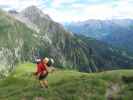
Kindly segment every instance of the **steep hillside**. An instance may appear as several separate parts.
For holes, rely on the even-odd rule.
[[[0,67],[0,71],[6,69],[7,72],[12,69],[15,63],[20,62],[21,62],[32,59],[32,51],[31,49],[36,47],[37,46],[36,41],[38,39],[35,39],[34,34],[36,34],[35,32],[28,28],[27,27],[26,25],[16,20],[11,16],[5,12],[4,12],[0,10],[0,65],[3,65],[1,66]]]
[[[131,70],[124,70],[112,71],[100,73],[91,74],[82,73],[74,71],[62,70],[58,70],[53,73],[49,74],[48,78],[49,84],[49,88],[47,89],[41,89],[39,85],[37,80],[32,76],[32,72],[36,69],[34,64],[22,64],[16,67],[16,68],[9,77],[5,78],[7,79],[0,80],[0,99],[3,100],[35,100],[37,99],[42,100],[46,99],[47,100],[131,100],[133,92],[132,89],[133,81],[129,79],[130,80],[124,80],[126,79],[122,77],[132,77],[133,75],[133,71]]]
[[[88,66],[89,60],[89,55],[86,55],[86,53],[89,52],[85,46],[85,43],[82,41],[78,41],[73,35],[73,34],[65,30],[62,25],[51,20],[51,18],[44,14],[41,10],[34,6],[31,6],[22,11],[19,15],[15,15],[15,17],[23,16],[23,19],[25,20],[25,19],[29,20],[29,22],[36,26],[39,29],[37,37],[38,37],[41,42],[41,47],[39,51],[38,51],[41,57],[48,56],[54,58],[57,65],[58,66],[64,67],[69,66],[69,68],[76,69],[80,70],[79,69],[79,67],[85,66],[90,67]],[[27,26],[30,24],[22,20],[18,20],[22,22],[24,22]],[[84,48],[88,51],[86,52],[85,53]],[[84,45],[84,47],[82,47],[83,43]],[[77,65],[78,67],[78,68],[76,67]],[[91,69],[90,70],[91,72]]]
[[[133,45],[132,47],[133,43],[133,31],[132,30],[133,26],[133,22],[131,27],[128,27],[128,31],[125,31],[125,28],[121,29],[117,29],[119,30],[119,33],[115,34],[117,33],[113,33],[104,37],[103,38],[102,40],[110,44],[115,47],[119,48],[126,51],[131,55],[133,56]]]
[[[104,45],[103,43],[95,40],[92,40],[96,42],[93,42],[89,39],[82,38],[82,36],[80,37],[75,36],[71,33],[65,30],[62,25],[59,24],[51,20],[51,18],[46,15],[39,9],[34,6],[32,6],[27,8],[23,11],[21,13],[17,13],[13,14],[0,11],[0,22],[1,20],[0,27],[0,59],[1,59],[0,63],[1,65],[0,70],[4,72],[6,72],[2,70],[6,69],[7,72],[12,70],[14,66],[17,62],[34,61],[35,56],[43,57],[47,56],[55,59],[55,65],[62,68],[70,69],[74,69],[80,71],[89,72],[93,72],[101,70],[105,70],[123,68],[132,68],[133,62],[131,58],[118,52],[112,48],[113,49],[109,50],[109,46]],[[100,48],[95,48],[98,46]],[[99,52],[99,51],[103,51],[104,52]]]
[[[133,64],[133,60],[132,56],[130,56],[123,50],[122,50],[115,48],[112,46],[100,41],[90,38],[86,37],[82,35],[75,35],[75,36],[83,41],[87,44],[86,47],[90,48],[89,51],[90,51],[89,55],[91,55],[90,60],[91,60],[93,61],[89,64],[92,65],[90,64],[95,63],[96,67],[97,65],[99,70],[104,70],[102,69],[106,70],[117,69],[123,68],[121,69],[129,68],[133,68],[132,66],[128,66],[128,65],[132,65]]]
[[[32,25],[36,26],[38,30],[38,37],[41,41],[42,42],[40,52],[39,50],[40,56],[48,56],[53,57],[56,61],[58,65],[56,66],[61,66],[65,67],[68,66],[73,69],[77,69],[81,71],[86,71],[88,72],[95,71],[99,70],[99,67],[106,69],[111,69],[111,67],[114,66],[112,69],[117,68],[121,68],[121,66],[124,66],[124,68],[129,68],[129,66],[132,66],[132,60],[126,55],[122,55],[121,53],[117,54],[118,52],[110,50],[104,53],[98,52],[97,47],[96,49],[98,43],[99,47],[99,51],[106,51],[106,49],[109,49],[109,46],[105,45],[101,42],[94,40],[92,40],[96,42],[94,44],[91,40],[87,42],[91,45],[88,45],[84,39],[78,37],[78,38],[71,33],[65,30],[62,25],[53,21],[49,16],[44,14],[41,10],[34,6],[32,6],[27,8],[15,16],[18,20],[26,24],[27,26]],[[92,52],[96,59],[93,59],[91,55]],[[107,55],[110,54],[115,57],[113,58]],[[20,20],[20,15],[22,19]],[[104,47],[102,46],[103,44],[104,46]],[[93,50],[94,52],[91,51]],[[25,20],[26,18],[26,22]],[[28,19],[28,23],[27,21]]]
[[[38,16],[35,22],[39,22],[41,26],[37,26],[38,24],[30,22],[27,17],[25,17],[21,15],[15,13],[15,15],[9,14],[5,12],[1,11],[0,20],[1,20],[0,27],[0,32],[1,38],[0,42],[1,46],[0,57],[2,59],[0,62],[1,65],[0,70],[4,73],[6,69],[7,73],[12,70],[14,66],[17,62],[31,61],[35,57],[33,56],[37,56],[46,57],[44,56],[52,57],[55,59],[56,65],[61,66],[59,67],[71,66],[66,68],[70,68],[80,70],[80,67],[84,66],[84,65],[89,68],[89,55],[86,55],[86,53],[89,52],[87,48],[86,47],[82,47],[81,48],[82,44],[86,44],[82,41],[79,41],[70,33],[63,29],[63,28],[60,24],[56,23],[44,16],[43,18],[38,12],[40,12],[40,10],[39,9],[35,7],[27,8],[28,9],[33,9],[34,13]],[[35,31],[32,26],[35,26],[40,31]],[[20,20],[20,16],[24,18]],[[86,51],[85,53],[84,48],[86,48],[87,52]],[[90,72],[93,69],[89,69]],[[48,31],[48,30],[53,30],[49,32]],[[35,17],[36,19],[36,17],[37,16],[33,15]],[[96,71],[96,68],[93,70]],[[37,11],[34,10],[35,8]],[[78,67],[75,66],[79,65],[78,66]]]

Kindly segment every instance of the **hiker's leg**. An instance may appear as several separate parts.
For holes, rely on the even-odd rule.
[[[43,80],[40,80],[39,82],[41,87],[44,88],[45,86],[43,82]]]
[[[47,80],[43,80],[43,85],[44,83],[45,88],[48,88],[48,81]]]

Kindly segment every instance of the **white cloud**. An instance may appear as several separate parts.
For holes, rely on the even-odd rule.
[[[133,6],[133,1],[131,0],[122,0],[118,3],[117,3],[115,8],[114,9],[118,14],[119,12],[119,17],[122,18],[132,18],[133,20],[133,10],[132,12]]]
[[[74,20],[74,17],[76,16],[72,15],[73,11],[70,12],[72,13],[67,12],[63,12],[52,8],[46,8],[42,11],[45,11],[43,12],[51,16],[52,19],[58,22],[62,22],[67,21],[67,22],[71,20],[69,19]]]
[[[71,5],[72,7],[73,8],[78,9],[82,8],[81,9],[85,7],[87,5],[84,4],[76,3]]]
[[[88,15],[88,19],[89,18],[98,19],[96,18],[104,19],[108,19],[109,17],[113,17],[112,16],[114,12],[113,12],[111,7],[106,6],[102,5],[92,5],[94,6],[90,6],[86,8],[85,7],[84,14],[85,12],[87,17]]]
[[[75,2],[77,0],[52,0],[52,6],[55,7],[59,7],[63,4],[69,4]]]
[[[39,6],[41,4],[41,0],[0,0],[0,6],[4,7],[2,8],[6,10],[13,9],[15,9],[19,11],[31,5],[34,5]]]
[[[120,18],[132,18],[133,20],[133,10],[132,12],[133,6],[133,0],[113,0],[109,2],[103,3],[93,3],[94,4],[82,2],[85,0],[0,0],[0,7],[7,10],[10,9],[15,9],[19,11],[31,5],[35,5],[42,9],[44,12],[45,13],[49,14],[55,21],[60,22],[81,21],[89,19],[103,19]],[[96,2],[100,0],[95,0],[95,1]],[[94,2],[94,0],[92,0],[93,2]],[[81,2],[76,2],[79,1]]]
[[[65,10],[64,12],[59,10],[57,10],[53,8],[52,12],[51,10],[48,11],[52,18],[57,21],[59,22],[70,21],[68,22],[75,21],[82,21],[90,19],[99,19],[103,20],[108,19],[117,19],[128,18],[132,18],[133,20],[133,10],[132,12],[133,6],[133,1],[131,0],[116,0],[118,1],[108,3],[92,4],[75,3],[74,3],[70,6],[71,8],[71,10],[67,11]],[[57,2],[58,6],[65,2],[67,2],[67,4],[69,0],[66,1],[62,0],[58,0],[58,2]],[[54,0],[56,1],[57,1],[57,0]]]
[[[87,5],[82,8],[83,5],[72,5],[73,9],[70,10],[72,11],[67,11],[63,12],[59,10],[57,10],[53,8],[48,8],[44,10],[44,14],[45,13],[49,14],[52,18],[54,20],[58,22],[62,22],[66,21],[64,22],[78,21],[82,21],[90,19],[110,19],[110,17],[113,17],[111,16],[116,15],[112,8],[107,6],[102,5],[98,5],[88,6]],[[78,8],[78,12],[77,10]]]

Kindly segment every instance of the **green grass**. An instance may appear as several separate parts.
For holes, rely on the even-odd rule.
[[[10,76],[3,80],[0,80],[0,100],[36,100],[37,97],[43,98],[43,100],[107,100],[107,95],[106,97],[107,92],[111,86],[112,85],[117,85],[120,90],[116,92],[115,91],[112,95],[113,100],[131,100],[133,92],[132,86],[133,88],[133,83],[129,83],[129,84],[123,82],[121,78],[123,76],[133,76],[133,70],[124,70],[110,71],[99,73],[92,73],[86,74],[88,73],[82,73],[74,71],[68,70],[58,70],[53,73],[50,73],[48,77],[49,84],[49,88],[47,89],[41,89],[38,82],[34,76],[32,76],[32,72],[34,72],[36,68],[35,64],[27,63],[25,64],[19,64],[16,68],[11,74]]]

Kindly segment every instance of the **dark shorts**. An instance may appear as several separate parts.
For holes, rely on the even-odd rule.
[[[48,75],[48,73],[44,74],[46,75],[40,75],[39,80],[44,80]]]

